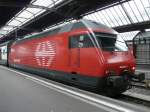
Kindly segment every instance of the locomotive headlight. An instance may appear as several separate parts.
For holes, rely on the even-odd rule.
[[[133,72],[135,70],[135,66],[133,66],[132,68]]]
[[[105,73],[107,75],[109,75],[110,71],[108,70],[106,70]]]

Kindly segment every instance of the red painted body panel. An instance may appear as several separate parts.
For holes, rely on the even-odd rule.
[[[33,67],[38,68],[55,69],[53,70],[57,69],[61,70],[66,71],[66,67],[68,66],[68,54],[69,50],[65,48],[68,47],[68,40],[65,36],[65,35],[58,35],[54,36],[50,36],[42,38],[37,38],[26,40],[22,42],[15,44],[12,45],[11,50],[9,62],[12,63],[24,65]],[[15,59],[19,60],[20,61],[15,61]]]
[[[117,75],[121,74],[121,72],[125,71],[123,70],[128,70],[134,73],[135,71],[131,68],[135,67],[135,61],[131,53],[129,52],[131,51],[128,51],[124,52],[103,52],[103,54],[104,56],[107,61],[107,70],[114,71],[115,71]]]
[[[118,75],[120,74],[122,70],[127,69],[131,70],[132,67],[135,66],[135,62],[132,55],[128,52],[113,52],[115,53],[109,52],[105,52],[98,48],[90,47],[92,48],[73,48],[69,49],[69,36],[72,35],[78,34],[82,34],[89,31],[86,29],[79,29],[71,32],[67,32],[51,36],[37,38],[33,38],[21,41],[22,42],[14,43],[11,47],[11,51],[9,55],[9,63],[12,64],[17,64],[35,68],[44,68],[50,70],[54,70],[67,72],[72,73],[76,73],[87,76],[100,77],[106,77],[106,73],[105,75],[106,70],[111,70],[115,71]]]

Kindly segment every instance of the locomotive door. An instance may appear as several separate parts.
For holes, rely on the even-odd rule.
[[[70,55],[69,59],[70,58],[69,60],[69,64],[71,68],[72,72],[76,74],[78,70],[78,69],[80,66],[80,49],[82,46],[82,36],[80,35],[73,35],[75,36],[71,36],[69,39],[69,43]]]

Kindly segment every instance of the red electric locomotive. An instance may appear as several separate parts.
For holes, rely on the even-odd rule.
[[[129,87],[130,79],[136,76],[136,78],[143,79],[143,75],[138,75],[138,76],[134,74],[135,70],[135,62],[134,58],[128,49],[125,43],[122,39],[117,37],[117,33],[113,30],[99,23],[87,20],[80,20],[80,21],[68,24],[58,28],[33,35],[25,37],[25,38],[15,41],[11,46],[9,54],[9,58],[8,62],[10,66],[28,71],[39,74],[42,74],[57,80],[65,81],[71,83],[78,84],[76,85],[87,87],[99,90],[105,90],[110,92],[114,94],[124,92]]]

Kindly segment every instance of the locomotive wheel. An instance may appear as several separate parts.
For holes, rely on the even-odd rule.
[[[125,92],[123,91],[122,91],[118,88],[106,87],[104,90],[104,94],[109,97],[114,97],[112,98],[120,96],[122,92]]]

